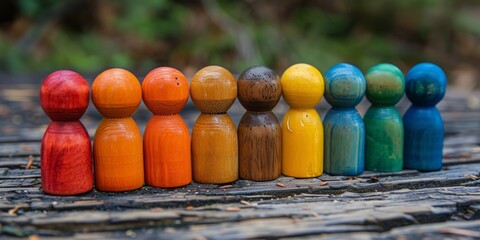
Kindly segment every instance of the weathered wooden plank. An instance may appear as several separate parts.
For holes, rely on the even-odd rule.
[[[382,232],[401,226],[421,224],[434,221],[444,221],[461,211],[467,206],[472,206],[471,210],[478,214],[476,206],[480,204],[480,187],[448,187],[439,189],[434,188],[411,190],[406,189],[388,192],[354,193],[348,192],[339,195],[311,194],[293,196],[289,198],[275,198],[260,200],[251,200],[247,202],[237,202],[223,203],[217,202],[202,206],[191,208],[181,208],[163,209],[159,208],[145,209],[129,209],[121,211],[99,211],[94,209],[82,211],[68,211],[68,209],[56,209],[62,211],[36,212],[23,211],[20,216],[4,215],[0,220],[0,224],[5,224],[19,226],[35,226],[42,229],[58,229],[59,224],[67,232],[74,233],[76,229],[89,229],[93,231],[102,231],[99,227],[90,225],[108,225],[109,229],[117,231],[129,229],[133,227],[138,228],[149,222],[153,222],[153,228],[171,226],[176,221],[187,227],[178,229],[174,233],[156,232],[162,236],[178,239],[190,238],[194,232],[208,238],[228,237],[240,239],[246,238],[279,237],[297,236],[360,231],[371,231]],[[128,225],[117,225],[119,223]]]
[[[40,199],[43,203],[32,203],[31,207],[36,210],[67,209],[85,209],[101,206],[106,209],[128,208],[171,207],[193,205],[200,205],[215,202],[227,203],[244,199],[255,199],[263,197],[286,197],[304,193],[331,194],[338,194],[348,192],[366,192],[389,191],[406,188],[413,189],[445,187],[469,183],[473,186],[477,185],[480,171],[480,164],[452,165],[443,171],[422,173],[410,170],[399,173],[378,173],[368,172],[356,178],[334,177],[326,175],[311,179],[295,179],[287,177],[282,177],[274,181],[266,182],[255,182],[240,180],[226,187],[214,185],[194,184],[173,190],[145,187],[139,190],[127,193],[104,193],[95,191],[76,197],[64,197],[43,195],[39,188],[25,189],[18,187],[25,187],[40,186],[39,169],[24,170],[20,169],[8,169],[0,177],[0,188],[13,207],[18,203],[23,203],[32,199]],[[106,204],[82,204],[82,201],[96,201],[102,200]],[[277,183],[283,183],[281,188]],[[51,202],[57,202],[53,206]]]

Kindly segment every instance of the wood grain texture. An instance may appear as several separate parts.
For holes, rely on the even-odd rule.
[[[111,118],[119,118],[131,116],[137,109],[142,99],[142,92],[140,84],[137,78],[133,74],[126,70],[118,68],[115,68],[106,70],[98,75],[95,79],[92,85],[92,100],[96,108],[103,116]]]
[[[189,131],[182,117],[178,114],[187,102],[189,94],[188,82],[185,76],[181,72],[176,69],[168,67],[159,67],[149,72],[146,76],[142,84],[142,93],[143,99],[148,109],[154,113],[146,126],[144,136],[145,174],[147,184],[156,187],[162,187],[169,188],[182,186],[188,184],[192,181],[191,152],[191,148]]]
[[[189,95],[188,81],[184,75],[177,69],[169,67],[160,67],[152,70],[146,75],[142,83],[142,97],[145,104],[149,110],[155,114],[178,114],[187,102]]]
[[[94,143],[95,183],[96,189],[100,191],[108,191],[115,192],[133,190],[144,186],[144,170],[143,155],[142,138],[139,130],[132,117],[126,118],[104,118],[100,123],[95,134]]]
[[[275,115],[271,112],[260,113],[247,111],[243,116],[238,127],[238,141],[239,163],[239,177],[242,179],[257,181],[267,181],[274,180],[280,176],[281,172],[282,136],[281,127]]]
[[[67,70],[59,70],[48,75],[45,79],[40,89],[40,103],[42,108],[49,118],[55,121],[75,121],[80,119],[87,109],[89,102],[89,96],[90,92],[89,87],[86,81],[82,76],[75,72]]]
[[[445,97],[447,80],[445,72],[438,66],[432,63],[420,63],[411,68],[408,72],[405,79],[406,81],[406,87],[405,92],[408,98],[414,105],[421,106],[434,106],[443,99],[444,95]]]
[[[404,146],[404,167],[408,169],[412,169],[424,171],[437,171],[442,168],[444,132],[443,120],[439,111],[434,107],[418,107],[413,104],[405,114],[403,119],[405,135]]]
[[[340,63],[330,68],[325,76],[326,84],[325,98],[332,107],[327,113],[324,120],[325,134],[325,171],[332,175],[358,175],[362,173],[364,169],[365,131],[363,120],[355,107],[363,99],[366,89],[366,81],[361,71],[356,67],[350,64]]]
[[[53,121],[48,127],[42,140],[41,149],[41,162],[42,190],[46,193],[54,195],[72,195],[81,194],[90,191],[93,187],[93,173],[91,144],[89,136],[85,128],[80,121],[64,122]]]
[[[237,84],[232,74],[224,68],[217,66],[208,66],[198,71],[192,78],[190,88],[190,92],[193,102],[202,113],[196,121],[192,131],[192,155],[193,175],[194,181],[201,183],[212,183],[219,184],[232,182],[238,179],[238,143],[237,134],[234,123],[226,113],[236,99],[237,93]]]
[[[365,170],[384,172],[394,172],[403,170],[403,157],[404,135],[404,131],[402,118],[395,107],[381,107],[371,106],[366,113],[364,117],[365,131],[366,136],[365,145]]]
[[[263,66],[256,66],[247,69],[240,75],[237,82],[238,88],[238,97],[241,105],[248,110],[243,116],[238,126],[239,160],[239,176],[243,179],[257,181],[264,181],[273,180],[280,176],[281,172],[281,155],[282,137],[281,127],[276,117],[271,111],[279,101],[282,92],[280,80],[277,74],[272,70]]]
[[[345,63],[341,63],[333,66],[329,69],[325,77],[325,98],[329,104],[333,107],[343,107],[352,108],[359,104],[365,95],[366,87],[366,81],[361,71],[356,66],[349,64]]]
[[[79,120],[86,110],[89,102],[89,90],[88,85],[85,79],[77,73],[69,70],[61,70],[49,74],[42,84],[40,90],[40,102],[43,109],[49,118],[53,120],[49,125],[42,139],[40,156],[41,162],[42,189],[46,193],[54,195],[74,195],[84,193],[90,191],[93,187],[93,174],[91,144],[89,136],[85,128]]]
[[[397,67],[391,64],[378,64],[371,68],[367,73],[365,77],[367,82],[366,97],[372,104],[364,116],[364,120],[366,136],[365,149],[365,169],[373,171],[390,172],[401,171],[403,168],[403,155],[404,133],[402,118],[394,106],[404,95],[405,85],[403,74]]]
[[[225,68],[217,66],[207,66],[198,71],[192,78],[190,88],[190,94],[194,103],[202,113],[226,113],[237,97],[237,84],[232,74]]]
[[[442,155],[444,135],[444,131],[443,120],[439,111],[435,106],[445,95],[446,87],[446,75],[440,67],[431,63],[421,63],[416,65],[407,73],[406,80],[406,93],[408,98],[413,104],[405,114],[403,119],[405,132],[404,154],[405,168],[414,169],[424,171],[436,171],[441,169],[442,165]]]
[[[480,226],[480,180],[480,106],[471,104],[471,99],[480,99],[480,91],[465,92],[450,88],[445,98],[438,106],[444,120],[445,134],[442,171],[424,172],[413,170],[385,173],[367,171],[357,177],[332,176],[325,174],[317,178],[299,179],[282,176],[274,181],[255,182],[246,180],[239,180],[227,185],[193,183],[177,189],[157,188],[146,186],[134,191],[123,193],[112,193],[93,190],[79,196],[52,196],[44,193],[41,188],[40,143],[41,136],[49,119],[43,117],[40,124],[34,117],[40,111],[37,96],[28,97],[26,102],[10,102],[5,90],[23,88],[24,84],[5,84],[10,78],[0,80],[0,102],[9,108],[12,114],[25,116],[23,124],[14,126],[14,132],[0,136],[0,238],[83,239],[113,239],[122,238],[155,239],[281,239],[290,238],[301,239],[451,239],[460,238],[473,239]],[[94,132],[100,115],[91,107],[83,124],[90,132]],[[198,115],[190,101],[184,115],[187,124],[192,126]],[[139,126],[147,123],[148,110],[143,106],[137,117]],[[233,118],[241,119],[242,107],[237,102],[231,113]],[[28,91],[38,92],[40,83],[32,79],[33,84],[27,86]],[[320,115],[326,113],[327,103],[317,106]],[[408,100],[400,102],[399,109],[407,109],[409,104]],[[10,118],[0,118],[0,125],[7,126]],[[277,110],[288,108],[283,101]],[[363,101],[361,109],[368,107]],[[471,231],[462,233],[461,229]]]
[[[365,135],[365,130],[362,118],[356,109],[344,108],[332,108],[327,113],[324,119],[325,145],[325,172],[331,175],[339,175],[352,176],[361,174],[364,169],[364,157]]]
[[[202,183],[208,183],[219,184],[232,182],[238,179],[238,145],[237,132],[234,124],[230,117],[226,114],[201,114],[198,118],[192,130],[192,154],[193,176],[195,182]]]
[[[238,98],[243,107],[248,111],[263,112],[272,110],[278,102],[282,93],[282,89],[279,76],[272,70],[263,66],[256,66],[247,69],[240,75],[237,81],[238,89]]]
[[[180,115],[176,114],[174,115],[154,115],[149,121],[145,129],[144,138],[145,172],[146,183],[151,186],[168,188],[181,186],[189,184],[192,180],[191,151],[189,130]]]
[[[139,81],[133,74],[126,70],[117,68],[113,68],[105,71],[96,77],[92,85],[92,99],[94,104],[97,109],[105,118],[102,120],[97,128],[94,139],[94,155],[96,188],[101,191],[110,191],[115,192],[133,190],[144,186],[144,171],[142,137],[139,130],[134,120],[130,117],[136,110],[142,99],[142,90]]]

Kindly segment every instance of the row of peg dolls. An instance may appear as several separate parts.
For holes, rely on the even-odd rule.
[[[274,180],[282,174],[298,178],[318,177],[324,172],[333,175],[359,175],[366,169],[371,171],[394,172],[406,168],[427,171],[439,170],[442,166],[443,124],[440,114],[435,106],[445,95],[446,77],[441,67],[430,63],[422,63],[413,67],[404,78],[402,72],[393,64],[380,64],[371,68],[365,75],[355,66],[342,63],[330,68],[324,77],[316,68],[307,64],[296,64],[287,69],[280,78],[273,70],[262,66],[252,67],[244,71],[236,82],[230,71],[218,66],[208,66],[198,71],[191,80],[189,89],[187,79],[180,71],[169,67],[159,67],[148,73],[141,84],[135,76],[127,70],[116,68],[104,71],[93,80],[91,92],[93,104],[104,117],[96,131],[93,143],[93,167],[91,143],[88,133],[79,120],[88,107],[90,96],[89,86],[83,77],[73,71],[63,70],[52,73],[43,82],[40,93],[41,106],[52,121],[45,133],[41,149],[42,191],[55,195],[74,195],[90,191],[95,183],[97,190],[114,192],[134,190],[145,185],[167,188],[184,186],[192,182],[218,184],[233,182],[239,178],[256,181]],[[190,96],[201,113],[193,128],[191,138],[187,126],[179,113]],[[143,99],[146,106],[153,114],[145,129],[143,139],[137,125],[131,117]],[[240,102],[247,111],[236,128],[227,112],[238,96]],[[290,107],[281,124],[271,111],[282,95]],[[413,104],[402,119],[395,106],[405,93]],[[324,95],[331,108],[322,122],[314,107]],[[372,104],[363,119],[355,108],[365,95]]]

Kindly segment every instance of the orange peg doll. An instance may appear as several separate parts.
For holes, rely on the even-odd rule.
[[[92,99],[95,106],[104,117],[97,129],[94,139],[94,167],[96,186],[97,190],[114,192],[134,190],[143,186],[144,182],[143,152],[142,145],[142,138],[137,125],[131,116],[136,110],[140,103],[142,98],[142,92],[140,84],[137,78],[131,73],[125,69],[113,68],[105,71],[98,75],[94,81],[92,87]]]
[[[190,138],[188,128],[179,113],[186,103],[189,96],[188,82],[186,78],[181,72],[176,69],[168,67],[159,67],[149,72],[144,79],[142,86],[142,91],[143,99],[148,109],[154,114],[146,126],[144,136],[145,171],[146,183],[151,186],[168,188],[181,186],[189,184],[192,180],[192,176]]]
[[[194,181],[201,183],[206,183],[221,184],[235,181],[238,177],[238,142],[236,129],[234,124],[227,112],[235,100],[237,95],[237,84],[232,74],[224,68],[217,66],[208,66],[198,71],[193,77],[191,82],[190,91],[193,102],[202,113],[198,118],[192,131],[192,149],[193,175]]]

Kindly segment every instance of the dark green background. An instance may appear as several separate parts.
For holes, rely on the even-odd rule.
[[[351,62],[365,71],[376,63],[387,62],[395,64],[404,72],[419,61],[435,62],[444,68],[449,76],[464,85],[477,85],[478,72],[477,68],[480,58],[480,1],[467,0],[463,1],[436,0],[360,1],[353,0],[333,1],[272,0],[268,1],[172,1],[144,0],[140,1],[46,0],[1,0],[0,5],[0,71],[12,75],[28,72],[47,72],[64,68],[76,70],[82,73],[97,73],[109,67],[123,67],[135,72],[146,72],[157,66],[170,65],[181,69],[190,76],[201,67],[212,64],[221,65],[238,74],[249,66],[261,64],[271,67],[281,73],[289,66],[298,62],[306,62],[318,67],[324,74],[331,65],[340,62]]]

